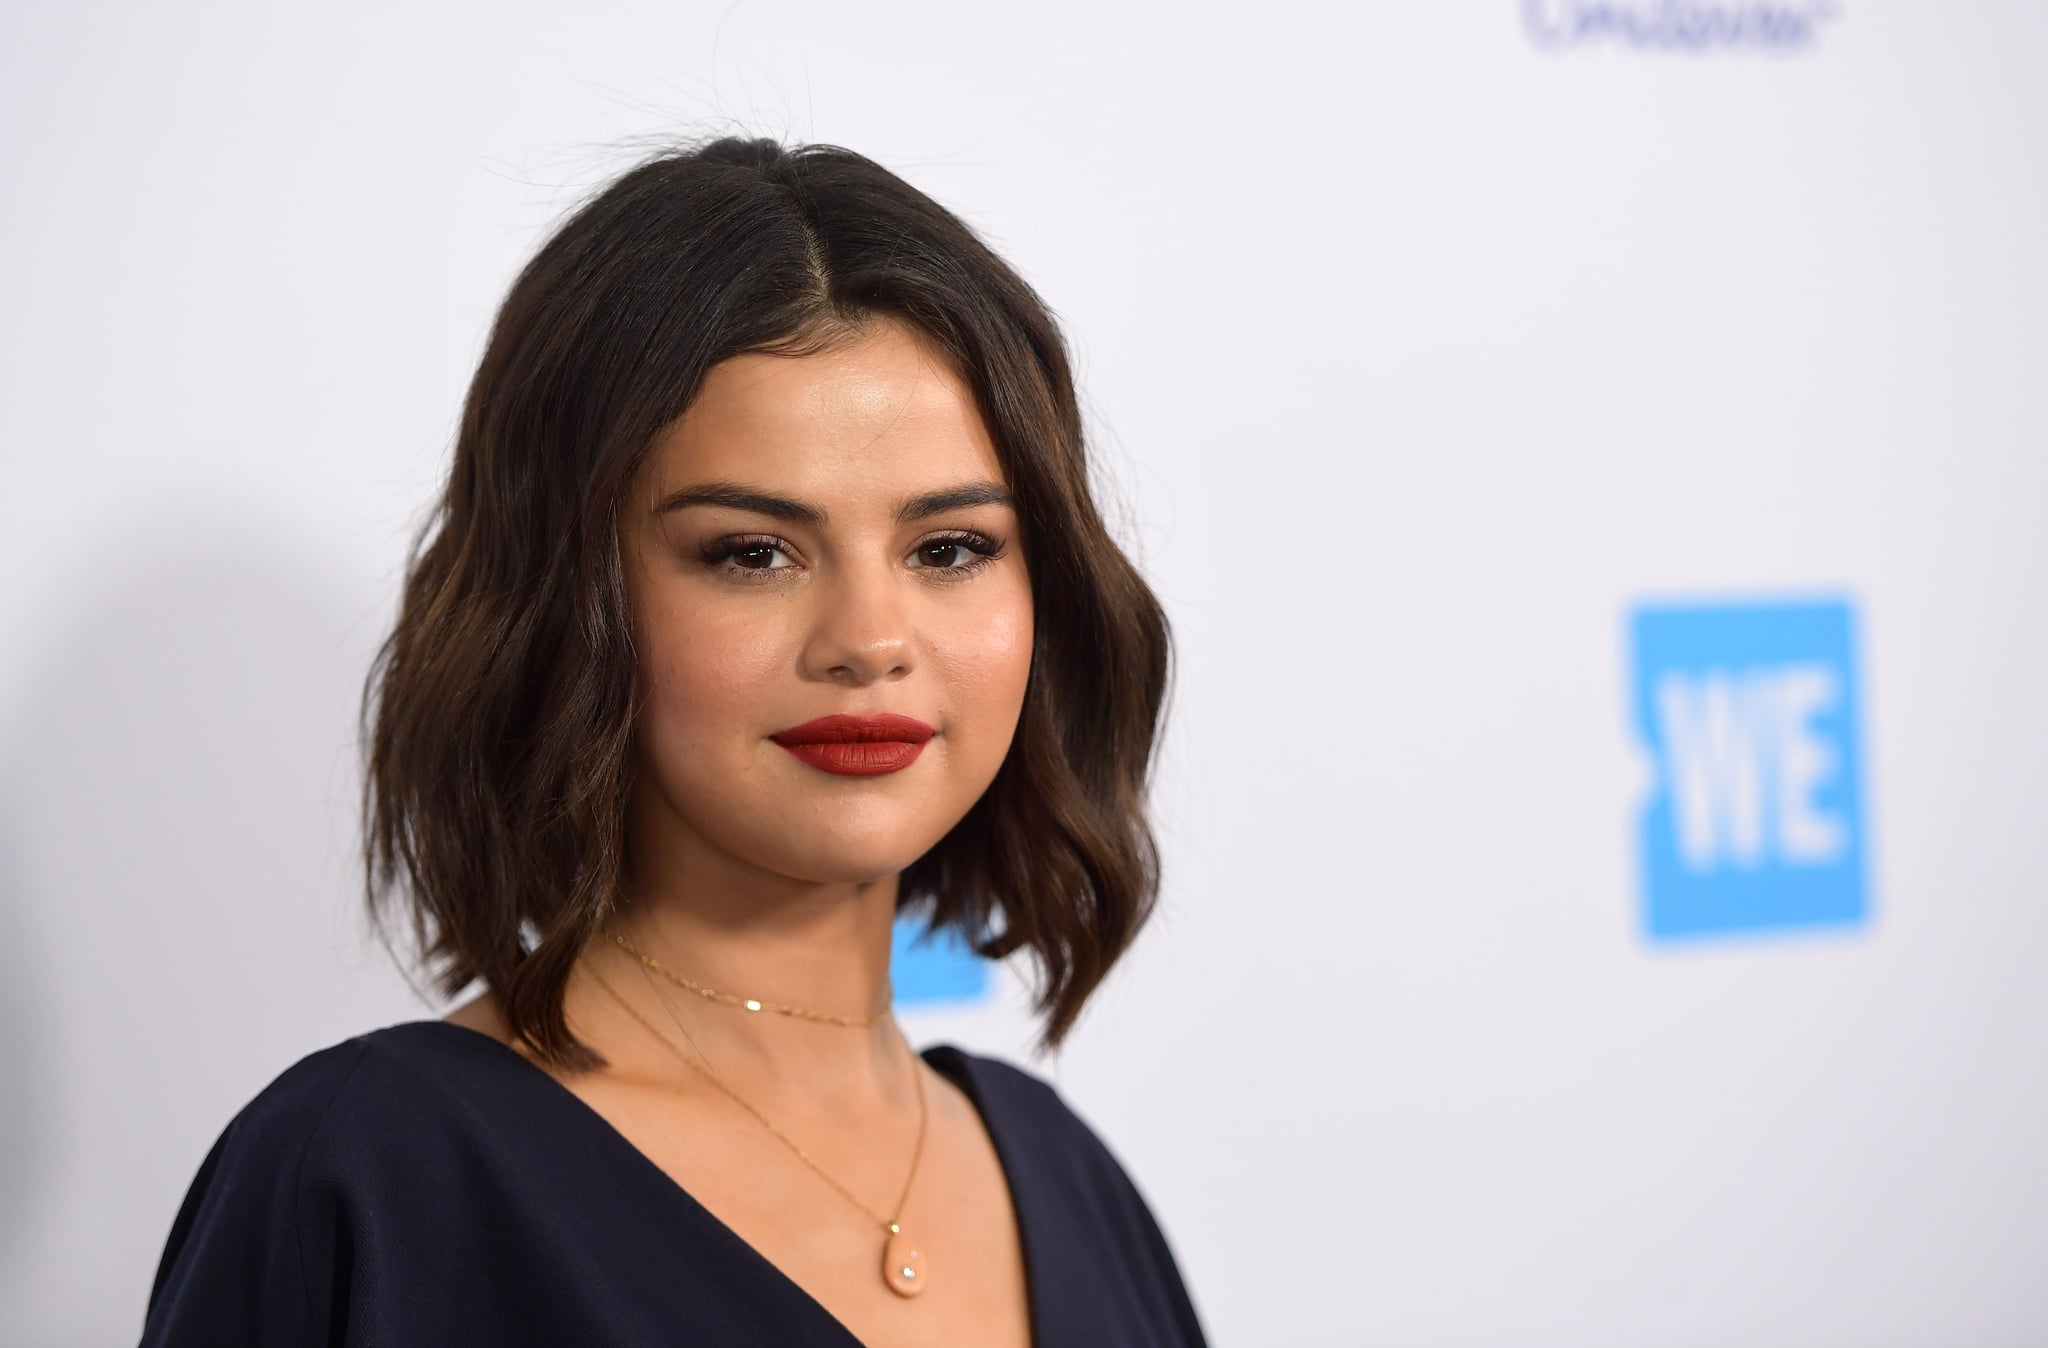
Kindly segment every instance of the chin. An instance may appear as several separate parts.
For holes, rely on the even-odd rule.
[[[790,848],[791,835],[787,833],[768,841],[755,855],[758,863],[779,873],[814,883],[867,883],[896,875],[929,850],[938,838],[926,836],[922,829],[913,836],[903,831],[887,835],[839,836],[814,832],[805,837],[801,849]]]

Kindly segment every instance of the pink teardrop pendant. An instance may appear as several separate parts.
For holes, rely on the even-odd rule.
[[[893,1291],[906,1298],[918,1296],[925,1289],[926,1273],[924,1257],[910,1237],[892,1222],[890,1229],[892,1233],[886,1243],[883,1258],[883,1272],[885,1280]]]

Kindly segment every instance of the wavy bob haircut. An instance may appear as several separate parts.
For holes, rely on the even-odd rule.
[[[629,862],[623,834],[639,688],[615,521],[626,489],[657,436],[684,412],[714,364],[741,353],[818,351],[880,317],[907,323],[931,341],[972,390],[1018,507],[1036,616],[1033,657],[1016,737],[990,786],[958,824],[899,877],[899,912],[919,909],[928,930],[953,929],[984,957],[1031,952],[1044,1047],[1056,1047],[1152,910],[1160,876],[1145,798],[1170,675],[1171,631],[1159,601],[1108,533],[1091,494],[1079,411],[1064,340],[1042,300],[956,216],[875,162],[840,147],[727,137],[659,153],[614,181],[566,218],[519,275],[502,304],[467,396],[445,489],[411,546],[396,626],[376,654],[362,696],[365,887],[370,919],[385,939],[393,906],[408,914],[417,963],[450,998],[478,980],[498,996],[512,1030],[549,1064],[580,1071],[604,1060],[569,1031],[561,1002],[573,961],[610,911]]]

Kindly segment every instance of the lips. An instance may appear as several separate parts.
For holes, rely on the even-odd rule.
[[[919,756],[925,743],[936,733],[933,726],[914,718],[892,714],[860,716],[837,714],[794,725],[769,737],[811,767],[838,775],[877,776],[904,769]]]

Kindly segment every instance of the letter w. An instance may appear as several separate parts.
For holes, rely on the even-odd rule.
[[[1753,867],[1761,861],[1764,841],[1764,745],[1758,739],[1768,734],[1772,703],[1769,687],[1758,689],[1756,680],[1734,678],[1727,670],[1709,670],[1692,677],[1671,671],[1657,680],[1656,699],[1678,850],[1686,866],[1697,871],[1711,870],[1725,857],[1740,866]]]

